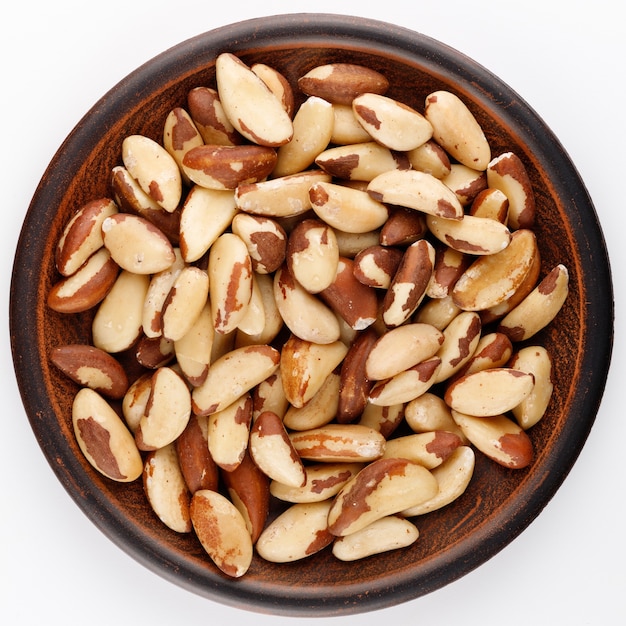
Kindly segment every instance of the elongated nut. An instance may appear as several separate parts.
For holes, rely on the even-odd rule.
[[[433,356],[438,351],[443,339],[443,333],[429,324],[409,323],[391,330],[378,338],[366,357],[365,368],[365,376],[371,380],[380,380],[389,378]]]
[[[189,113],[183,107],[174,107],[167,116],[164,123],[163,134],[163,146],[174,159],[182,172],[182,161],[187,151],[194,147],[205,144],[202,136],[196,127]],[[183,177],[188,185],[189,181],[183,173]]]
[[[175,256],[175,260],[169,268],[152,276],[150,282],[144,301],[142,316],[142,330],[147,337],[158,337],[162,336],[162,315],[165,302],[178,276],[185,266],[185,263],[183,259],[179,248],[174,248]]]
[[[243,138],[235,129],[224,112],[217,90],[204,86],[191,88],[187,96],[187,107],[194,123],[201,135],[206,145],[235,145],[243,143]]]
[[[496,415],[510,410],[524,400],[532,391],[534,384],[534,375],[510,368],[492,368],[464,376],[456,380],[447,388],[444,399],[451,408],[459,412],[479,417]]]
[[[376,520],[361,530],[342,537],[336,538],[333,543],[332,554],[341,561],[350,562],[377,554],[410,546],[419,538],[419,532],[416,526],[406,519],[393,515]]]
[[[189,511],[191,497],[180,468],[175,446],[171,443],[149,454],[144,465],[143,478],[144,491],[151,508],[163,523],[170,529],[180,533],[191,533],[192,527]]]
[[[190,514],[194,529],[202,546],[217,567],[227,575],[236,578],[243,576],[248,570],[252,561],[253,553],[253,546],[249,530],[243,517],[237,508],[224,496],[216,491],[208,490],[199,490],[193,495],[190,506]]]
[[[421,465],[431,470],[441,465],[459,447],[463,444],[463,440],[456,434],[446,431],[433,431],[425,433],[417,433],[394,438],[388,441],[382,458],[405,458]]]
[[[266,345],[258,345],[237,348],[225,354],[212,363],[205,381],[192,391],[193,412],[200,415],[208,415],[223,409],[231,404],[277,370],[279,365],[280,353],[273,347]]]
[[[276,338],[283,326],[283,320],[280,314],[274,295],[273,277],[265,274],[253,273],[253,292],[247,313],[238,325],[235,342],[236,347],[242,347],[248,345],[270,344]],[[257,320],[257,324],[250,324],[248,318],[252,315],[256,314],[260,316],[262,311],[262,319]],[[253,302],[258,296],[262,302]],[[225,335],[216,334],[220,337]]]
[[[294,407],[302,407],[312,398],[335,368],[342,362],[348,350],[347,346],[340,341],[336,341],[326,344],[320,344],[302,339],[292,334],[284,344],[281,354],[281,370],[282,382],[286,397]]]
[[[463,253],[475,255],[490,255],[504,250],[510,243],[511,233],[505,225],[495,220],[469,215],[465,215],[462,220],[447,219],[436,216],[428,215],[426,217],[428,227],[432,234],[443,243]]]
[[[120,268],[105,248],[100,248],[73,274],[56,282],[49,291],[47,299],[48,306],[55,311],[63,313],[76,313],[85,311],[97,305],[104,299],[117,279]]]
[[[362,250],[355,256],[353,270],[355,277],[363,284],[374,288],[385,289],[389,287],[402,259],[403,253],[399,248],[386,247],[381,245],[375,245]]]
[[[146,368],[154,370],[162,366],[167,365],[175,358],[174,341],[161,336],[152,338],[142,335],[134,346],[135,356],[137,363]]]
[[[352,181],[369,181],[384,172],[395,169],[406,169],[410,167],[407,159],[374,141],[365,141],[353,144],[334,146],[326,149],[316,157],[315,162],[320,168],[337,179]]]
[[[508,224],[509,201],[505,194],[498,189],[489,187],[479,193],[473,200],[470,207],[469,214],[480,217],[485,217],[496,220],[504,224]]]
[[[380,231],[380,245],[385,247],[394,246],[405,247],[425,237],[428,231],[424,214],[413,209],[395,205],[390,208],[390,214],[388,219],[382,227]]]
[[[527,229],[514,231],[511,237],[509,245],[503,250],[494,254],[481,256],[472,263],[459,278],[452,291],[452,296],[456,305],[465,310],[482,310],[497,306],[512,296],[521,286],[531,270],[539,253],[535,236],[533,232]]]
[[[306,480],[303,486],[294,487],[275,481],[270,482],[270,493],[275,497],[283,501],[294,503],[319,502],[330,499],[337,494],[342,487],[365,466],[361,463],[321,463],[305,465]]]
[[[270,411],[265,411],[259,415],[252,428],[249,441],[250,453],[257,466],[271,479],[292,487],[302,487],[306,482],[305,468],[300,458],[295,450],[281,419],[278,415]]]
[[[80,448],[88,462],[99,472],[110,479],[120,482],[131,482],[140,477],[143,470],[143,462],[132,435],[115,411],[102,396],[95,391],[88,388],[82,388],[75,396],[72,406],[72,422],[76,438]]]
[[[385,406],[381,406],[370,403],[365,407],[358,424],[378,430],[387,440],[396,429],[402,422],[404,415],[404,403]]]
[[[194,387],[198,386],[204,382],[208,373],[212,348],[215,335],[212,316],[209,302],[207,301],[191,327],[179,339],[174,342],[174,349],[177,362],[185,379]]]
[[[487,417],[481,417],[471,416],[452,410],[452,414],[455,421],[460,427],[467,438],[475,447],[492,460],[505,467],[516,469],[522,469],[530,465],[534,456],[533,444],[526,432],[514,421],[503,415],[498,415]]]
[[[470,446],[460,446],[454,450],[442,464],[431,470],[438,483],[438,492],[433,498],[401,512],[403,517],[412,517],[425,514],[444,507],[459,498],[465,491],[474,473],[475,461],[475,452]]]
[[[459,97],[448,91],[440,90],[427,95],[425,103],[425,117],[431,124],[433,128],[433,138],[454,158],[466,166],[479,170],[485,170],[491,158],[491,149],[482,129],[476,119],[467,106]]]
[[[248,448],[248,444],[252,419],[252,398],[247,392],[225,408],[208,415],[208,445],[211,456],[217,465],[227,472],[235,469],[242,461]]]
[[[274,295],[278,310],[285,324],[293,334],[304,340],[322,344],[332,343],[338,340],[340,335],[339,323],[335,314],[322,302],[314,295],[305,290],[295,279],[285,263],[274,275],[273,287]]]
[[[509,365],[511,367],[533,375],[535,383],[531,393],[518,405],[512,408],[512,412],[518,423],[526,430],[537,423],[544,415],[551,399],[554,387],[552,376],[552,359],[544,346],[526,346],[513,355]]]
[[[431,139],[433,131],[431,124],[420,113],[403,103],[383,95],[371,93],[366,93],[358,96],[352,101],[352,107],[358,120],[365,129],[376,141],[392,150],[401,151],[408,151],[418,147]]]
[[[457,373],[471,358],[475,352],[480,339],[482,326],[479,315],[475,312],[466,311],[457,315],[444,330],[444,340],[437,354],[441,360],[441,367],[437,377],[437,382],[442,382]]]
[[[289,406],[282,384],[282,378],[279,370],[258,384],[252,391],[253,401],[253,421],[257,419],[260,414],[265,411],[271,411],[283,418]]]
[[[194,184],[186,197],[180,213],[180,248],[183,259],[189,263],[196,261],[204,255],[219,236],[223,234],[236,216],[237,211],[233,191],[229,190],[210,189]]]
[[[494,332],[482,335],[478,343],[473,355],[460,370],[456,372],[452,379],[452,381],[462,376],[479,372],[488,369],[501,367],[507,364],[513,352],[513,347],[509,338],[502,333]]]
[[[275,149],[269,147],[250,144],[243,144],[234,146],[210,145],[197,146],[185,153],[182,166],[184,174],[194,183],[207,188],[217,190],[235,190],[239,184],[253,183],[264,179],[272,170],[276,162],[277,157]]]
[[[129,385],[128,376],[120,363],[107,352],[87,344],[71,344],[54,348],[50,351],[50,359],[63,373],[80,385],[90,388],[109,398],[118,399],[124,397]]]
[[[311,210],[311,199],[309,193],[309,188],[319,182],[330,182],[330,175],[320,170],[313,169],[307,171],[272,179],[238,185],[235,191],[235,199],[237,207],[250,214],[276,218],[282,218],[295,217]]]
[[[339,254],[338,244],[333,230],[326,224],[320,220],[314,219],[306,219],[298,224],[290,233],[286,253],[286,259],[290,272],[302,287],[310,293],[318,293],[330,286],[338,272]]]
[[[179,211],[168,212],[162,207],[142,189],[138,182],[133,178],[125,167],[120,165],[113,168],[111,172],[111,187],[114,199],[121,211],[141,216],[151,222],[164,233],[173,245],[178,245],[180,216]]]
[[[383,406],[394,405],[409,402],[427,391],[436,381],[442,365],[441,357],[433,356],[389,378],[376,382],[371,389],[369,399],[371,403]]]
[[[216,240],[211,249],[208,266],[209,289],[214,325],[216,332],[225,334],[235,329],[244,316],[252,294],[252,264],[247,248],[243,240],[233,233],[225,233]]]
[[[161,314],[162,332],[163,337],[175,342],[181,339],[192,329],[205,307],[209,293],[209,277],[206,271],[194,266],[186,266],[179,273],[165,300]]]
[[[487,188],[487,176],[485,171],[476,170],[459,163],[453,163],[450,167],[450,171],[445,177],[441,179],[444,184],[452,190],[463,207],[471,205],[475,197]]]
[[[246,245],[251,260],[253,272],[264,274],[272,273],[278,269],[285,260],[287,247],[287,236],[283,227],[274,219],[268,217],[252,215],[241,212],[233,217],[231,226],[232,232],[241,238]]]
[[[383,225],[388,216],[388,209],[384,204],[370,197],[365,191],[334,183],[318,182],[311,186],[309,192],[312,207],[319,218],[334,228],[347,232],[358,233],[365,233],[376,229]]]
[[[432,277],[427,290],[426,295],[430,298],[444,298],[452,293],[457,282],[467,269],[471,262],[471,257],[448,246],[442,246],[440,245],[435,247],[435,260]]]
[[[230,471],[222,471],[222,477],[230,498],[243,517],[250,534],[253,545],[257,541],[265,526],[269,511],[270,503],[270,493],[269,488],[270,480],[255,464],[248,450],[237,467]]]
[[[333,535],[340,536],[349,535],[362,529],[378,519],[394,514],[423,502],[435,496],[438,490],[437,481],[427,469],[406,459],[396,458],[383,458],[372,462],[364,468],[342,488],[335,498],[328,514],[328,528]]]
[[[224,110],[230,122],[239,133],[254,143],[265,146],[277,147],[290,141],[293,135],[293,127],[291,119],[281,101],[253,71],[234,55],[229,53],[221,53],[216,60],[216,78],[218,94]]]
[[[319,293],[320,298],[343,320],[353,329],[360,331],[364,330],[373,324],[378,316],[379,302],[375,289],[359,281],[354,272],[354,260],[344,257],[340,257],[337,264],[335,274],[330,284]]]
[[[407,248],[382,303],[382,320],[388,328],[395,328],[406,322],[419,306],[425,295],[432,276],[435,258],[435,252],[433,246],[426,240],[419,240]]]
[[[460,220],[463,216],[463,208],[454,192],[438,179],[430,174],[415,170],[391,170],[377,176],[369,182],[367,189],[370,196],[380,202],[398,205],[417,210],[425,214],[444,218],[450,220]]]
[[[149,195],[162,208],[171,213],[178,207],[182,194],[182,179],[180,170],[174,158],[161,145],[151,138],[141,135],[129,135],[122,141],[122,158],[124,165],[130,174],[139,184],[145,193]]]
[[[55,265],[62,276],[72,276],[103,244],[101,226],[103,221],[109,216],[118,212],[118,208],[114,201],[108,198],[102,198],[88,202],[77,211],[66,225],[58,242],[55,252]]]
[[[126,424],[134,435],[144,414],[147,403],[150,396],[152,385],[152,372],[148,372],[138,377],[129,387],[122,400],[122,413]]]
[[[176,450],[181,471],[186,484],[191,494],[202,489],[208,489],[217,490],[219,477],[218,467],[210,454],[208,446],[208,418],[204,416],[198,416],[192,414],[184,430],[174,443]]]
[[[291,85],[284,75],[274,68],[262,63],[255,63],[249,69],[260,78],[278,99],[287,113],[291,119],[294,115],[295,101],[293,91]]]
[[[261,557],[268,561],[278,563],[287,563],[303,559],[316,553],[332,543],[334,537],[327,530],[327,517],[331,504],[331,500],[321,502],[301,503],[294,504],[282,513],[266,527],[256,543],[256,550]]]
[[[534,191],[526,168],[520,158],[514,152],[505,152],[492,160],[488,165],[486,173],[489,188],[500,190],[507,197],[509,206],[508,215],[508,223],[511,229],[530,228],[534,225],[536,209]]]
[[[106,296],[101,302],[92,324],[92,340],[96,347],[111,353],[116,353],[128,349],[137,340],[141,333],[144,301],[148,290],[150,279],[148,275],[138,274],[126,271],[122,271]]]
[[[325,426],[305,431],[291,433],[290,437],[294,446],[301,458],[319,462],[367,462],[381,457],[384,451],[386,440],[379,432],[369,427],[355,424],[329,424]]]
[[[151,392],[146,405],[144,414],[140,420],[138,427],[135,433],[135,439],[140,450],[149,451],[155,450],[175,441],[184,430],[189,420],[191,413],[191,397],[186,383],[176,371],[169,367],[160,367],[153,375],[151,381]]]
[[[326,425],[336,417],[339,409],[339,400],[341,385],[341,375],[333,371],[328,376],[319,389],[303,406],[297,407],[290,404],[285,412],[283,420],[286,427],[292,430],[307,430]]]
[[[373,69],[360,65],[345,63],[334,63],[330,64],[317,66],[298,79],[298,86],[305,94],[318,96],[334,104],[343,104],[350,105],[355,97],[363,93],[373,93],[384,94],[389,87],[389,81],[385,76]]]
[[[305,170],[314,162],[316,158],[327,146],[331,139],[334,125],[334,115],[332,105],[328,102],[320,98],[313,96],[301,104],[293,120],[293,136],[291,141],[279,147],[277,151],[277,163],[271,175],[278,177],[297,173]]]
[[[368,357],[378,338],[377,334],[373,329],[369,329],[364,332],[360,333],[349,348],[341,366],[340,377],[340,390],[336,418],[339,423],[348,423],[353,421],[361,415],[367,405],[369,393],[372,384],[366,373],[366,365]]]
[[[566,266],[559,264],[549,272],[528,296],[502,319],[498,327],[498,331],[507,334],[512,341],[517,342],[530,338],[550,323],[556,316],[565,302],[569,289],[569,274]]]

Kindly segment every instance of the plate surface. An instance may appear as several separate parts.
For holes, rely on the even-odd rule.
[[[489,559],[517,536],[542,510],[566,477],[589,434],[604,388],[613,342],[613,302],[610,270],[603,236],[585,186],[557,138],[520,96],[482,66],[442,43],[403,28],[366,19],[335,15],[295,14],[247,21],[221,28],[182,43],[145,64],[112,89],[81,120],[54,157],[34,195],[25,219],[16,254],[11,287],[11,337],[15,370],[27,415],[43,452],[63,486],[93,523],[122,549],[161,576],[193,592],[239,608],[283,614],[320,616],[373,610],[418,597],[448,584]],[[537,229],[544,270],[563,261],[570,271],[570,295],[557,320],[536,339],[550,350],[555,364],[555,393],[547,416],[530,433],[537,455],[529,470],[509,471],[478,455],[475,475],[466,493],[452,506],[419,519],[420,539],[409,549],[389,553],[355,564],[341,563],[325,551],[297,564],[276,565],[255,559],[247,575],[233,582],[215,570],[195,538],[167,531],[148,507],[139,480],[131,486],[110,482],[93,471],[77,449],[71,423],[71,403],[76,390],[47,360],[48,350],[59,344],[90,341],[90,315],[66,317],[55,313],[45,305],[48,290],[57,279],[53,254],[59,235],[72,212],[88,200],[107,195],[110,169],[120,161],[122,138],[136,132],[159,139],[164,118],[173,106],[184,105],[189,88],[213,84],[215,55],[225,51],[234,52],[247,63],[262,62],[279,69],[292,83],[314,65],[335,61],[360,63],[382,71],[392,83],[389,94],[421,110],[425,96],[436,89],[451,89],[467,102],[486,132],[494,155],[509,149],[521,156],[531,176],[539,209]]]

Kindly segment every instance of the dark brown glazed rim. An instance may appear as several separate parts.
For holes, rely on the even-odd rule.
[[[533,110],[501,80],[464,55],[433,39],[397,26],[366,19],[338,15],[292,14],[245,21],[208,32],[177,45],[136,70],[107,93],[82,119],[57,152],[39,184],[26,215],[15,256],[10,297],[10,330],[15,371],[26,412],[42,451],[61,483],[88,518],[119,547],[156,574],[186,589],[229,606],[266,613],[311,616],[357,613],[387,607],[425,595],[463,576],[496,554],[530,524],[561,486],[587,439],[604,391],[613,345],[613,291],[607,250],[593,204],[578,173],[559,141]],[[186,93],[193,86],[212,83],[215,55],[225,51],[235,52],[247,62],[266,62],[283,72],[291,81],[315,65],[332,60],[365,63],[388,74],[394,93],[419,110],[426,94],[437,88],[450,88],[464,98],[482,124],[495,153],[509,149],[518,153],[528,168],[542,212],[537,222],[544,270],[562,261],[570,270],[570,296],[557,321],[536,339],[551,350],[555,365],[555,392],[549,414],[531,432],[537,458],[528,470],[507,470],[479,456],[472,485],[454,506],[419,519],[420,538],[413,547],[350,564],[338,562],[326,551],[295,564],[275,565],[255,559],[247,575],[237,581],[226,578],[210,562],[194,537],[175,535],[158,522],[143,499],[140,484],[120,485],[99,477],[79,454],[71,428],[70,402],[77,388],[50,366],[46,355],[52,346],[77,340],[89,341],[89,316],[63,317],[47,309],[44,300],[55,279],[54,247],[67,218],[84,201],[108,194],[109,169],[119,162],[121,138],[133,132],[157,137],[165,114],[176,104],[184,105]]]

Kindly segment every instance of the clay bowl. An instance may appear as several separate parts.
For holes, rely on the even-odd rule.
[[[482,66],[437,41],[396,26],[353,17],[307,14],[244,21],[200,35],[171,49],[141,67],[108,92],[80,122],[60,148],[39,184],[25,219],[15,259],[11,296],[11,335],[15,369],[26,411],[42,450],[56,475],[80,508],[113,543],[160,576],[191,591],[224,604],[255,611],[306,616],[357,613],[386,607],[427,594],[461,577],[496,554],[532,522],[566,478],[591,429],[604,388],[612,348],[613,304],[610,271],[602,233],[588,193],[559,141],[520,96]],[[553,356],[555,391],[547,416],[529,432],[537,455],[531,466],[523,470],[507,470],[478,454],[474,478],[464,495],[452,505],[419,519],[420,538],[412,547],[363,560],[357,564],[339,562],[327,550],[294,564],[276,565],[255,558],[247,574],[234,582],[216,570],[193,535],[178,535],[162,526],[145,501],[140,480],[128,486],[103,478],[87,464],[77,446],[71,424],[71,402],[77,390],[48,360],[49,349],[60,344],[90,341],[90,314],[62,316],[46,307],[46,293],[57,278],[53,252],[62,229],[72,212],[86,201],[109,194],[109,172],[120,160],[122,138],[135,132],[159,138],[165,116],[175,105],[183,105],[191,87],[213,84],[215,55],[226,50],[236,53],[247,63],[263,62],[281,71],[292,83],[313,66],[329,62],[354,62],[382,71],[391,81],[390,94],[420,110],[428,92],[448,88],[462,97],[484,128],[494,155],[509,149],[519,154],[529,171],[539,207],[536,230],[545,269],[564,261],[570,271],[570,294],[556,321],[535,339],[547,347]]]

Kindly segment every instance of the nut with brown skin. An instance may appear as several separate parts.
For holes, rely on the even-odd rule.
[[[100,248],[73,274],[60,280],[53,285],[48,294],[47,303],[50,308],[61,313],[80,313],[98,305],[106,296],[113,286],[118,276],[120,269],[116,262],[111,258],[109,251],[104,248]]]
[[[381,458],[369,464],[344,486],[335,498],[328,514],[328,528],[332,534],[339,537],[349,535],[362,529],[378,519],[394,514],[428,500],[436,495],[438,490],[437,479],[424,467],[407,459],[397,458]]]
[[[220,190],[235,190],[239,184],[253,183],[264,179],[273,170],[277,157],[275,148],[250,144],[232,146],[212,145],[204,145],[195,147],[188,151],[183,158],[183,171],[192,182],[209,189]]]
[[[182,171],[182,162],[185,154],[192,148],[204,144],[204,140],[195,125],[188,112],[183,107],[175,107],[167,116],[164,123],[163,136],[163,146],[174,159],[180,170],[186,185],[190,182],[186,176]]]
[[[228,352],[211,363],[208,374],[204,382],[192,390],[192,404],[194,413],[201,415],[207,415],[224,409],[250,390],[277,370],[280,362],[280,353],[274,348],[267,345],[256,345],[236,348]]]
[[[210,489],[217,490],[219,477],[218,467],[210,454],[208,446],[208,418],[204,416],[197,416],[192,414],[185,429],[174,442],[181,471],[188,489],[192,494],[201,489]]]
[[[345,63],[334,63],[315,67],[298,79],[298,86],[305,94],[318,96],[334,104],[351,105],[354,98],[363,93],[370,93],[385,94],[389,87],[389,82],[385,76],[373,69],[360,65]]]
[[[345,562],[350,562],[388,551],[407,547],[413,544],[419,537],[419,532],[416,526],[408,520],[395,515],[384,517],[373,522],[361,530],[342,537],[336,538],[333,543],[332,553],[338,559]]]
[[[231,225],[232,232],[240,237],[246,245],[251,259],[253,271],[263,274],[270,274],[276,271],[285,260],[287,247],[287,235],[283,227],[274,219],[268,217],[252,215],[240,211],[233,217]]]
[[[431,124],[424,116],[414,109],[398,101],[383,95],[371,93],[360,94],[351,102],[356,118],[370,135],[380,144],[392,150],[399,151],[407,151],[412,150],[422,145],[431,139],[433,131]]]
[[[380,202],[402,206],[416,210],[426,214],[441,217],[449,220],[462,221],[463,213],[463,208],[455,193],[440,180],[430,174],[416,170],[408,169],[406,170],[391,170],[377,176],[369,182],[367,189],[370,196]]]
[[[197,261],[207,252],[218,237],[224,233],[231,224],[237,212],[233,191],[210,189],[194,184],[185,198],[180,214],[180,250],[183,258],[188,264]]]
[[[290,141],[293,135],[293,126],[292,121],[281,100],[248,66],[231,53],[220,53],[215,62],[217,89],[222,106],[227,117],[236,130],[250,141],[261,146],[277,147]]]
[[[144,492],[149,503],[154,512],[165,525],[176,532],[185,533],[191,532],[192,526],[189,511],[189,506],[191,497],[183,476],[179,463],[175,445],[171,443],[148,454],[144,465],[143,476]]]
[[[467,106],[457,95],[441,89],[426,96],[424,114],[433,127],[433,137],[452,157],[468,167],[478,170],[485,170],[491,159],[491,149],[482,129],[476,119]]]
[[[321,502],[298,503],[292,505],[275,519],[266,527],[256,543],[256,550],[262,558],[268,561],[278,563],[286,563],[303,559],[318,552],[332,543],[334,537],[328,530],[327,519],[332,500],[326,500]]]
[[[202,546],[217,567],[228,576],[238,578],[244,575],[248,570],[252,561],[253,553],[253,546],[251,536],[243,516],[235,506],[223,495],[213,490],[199,490],[193,495],[190,506],[190,514],[194,529]]]
[[[514,469],[522,469],[528,466],[534,458],[534,453],[532,441],[523,429],[514,421],[503,415],[484,417],[470,416],[453,410],[452,414],[455,421],[459,426],[471,444],[492,460],[501,465]]]
[[[348,181],[369,181],[384,172],[395,169],[408,169],[410,166],[407,160],[400,154],[393,152],[388,148],[374,141],[368,140],[356,143],[349,143],[345,145],[335,145],[323,151],[316,157],[315,162],[321,169],[336,178]]]
[[[475,462],[475,452],[471,446],[464,445],[456,448],[442,464],[432,470],[432,474],[436,478],[438,485],[438,492],[433,498],[401,512],[403,517],[412,517],[425,514],[448,505],[463,494],[470,482],[474,472]]]
[[[290,404],[284,414],[283,421],[287,429],[299,431],[313,429],[330,423],[337,415],[339,407],[339,399],[341,387],[341,377],[337,371],[333,371],[328,376],[316,393],[302,406],[297,407]]]
[[[88,462],[99,472],[110,479],[120,482],[132,482],[142,475],[143,463],[132,435],[115,411],[101,395],[89,388],[82,388],[75,396],[72,406],[72,424],[80,448]]]
[[[249,393],[246,393],[232,403],[220,410],[215,412],[208,416],[207,431],[208,448],[212,458],[219,467],[226,471],[233,471],[242,461],[248,448],[249,439],[252,420],[252,399]]]
[[[118,212],[118,208],[114,201],[108,198],[101,198],[89,202],[79,208],[64,228],[55,250],[55,265],[61,275],[67,277],[73,274],[96,252],[103,246],[103,240],[101,228],[104,219]]]
[[[244,139],[235,129],[226,116],[218,94],[217,90],[206,86],[200,86],[191,89],[187,96],[187,107],[192,120],[203,138],[205,145],[237,145],[243,143]]]
[[[394,438],[388,441],[382,458],[405,458],[421,465],[430,470],[440,466],[459,447],[463,444],[463,440],[454,433],[443,431],[431,431],[431,432],[406,435]]]
[[[271,411],[265,411],[257,417],[250,433],[249,450],[255,463],[270,479],[291,487],[303,487],[307,479],[304,466],[289,437],[286,429],[280,417]]]
[[[182,179],[181,172],[174,158],[168,153],[164,147],[151,138],[138,134],[127,136],[122,143],[122,157],[123,163],[129,173],[139,184],[143,191],[151,197],[157,204],[170,213],[176,210],[180,202],[182,194]]]

